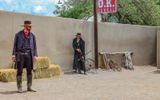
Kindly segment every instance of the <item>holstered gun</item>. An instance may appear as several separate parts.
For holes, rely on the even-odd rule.
[[[84,57],[81,51],[79,53],[79,60],[83,62],[84,64],[85,61]]]
[[[17,62],[12,62],[12,67],[13,69],[17,69]]]

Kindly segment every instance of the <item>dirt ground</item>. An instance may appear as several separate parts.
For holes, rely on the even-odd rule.
[[[33,80],[33,88],[37,90],[38,91],[34,93],[28,92],[26,92],[26,82],[23,83],[23,87],[24,93],[20,94],[16,92],[16,84],[15,82],[11,83],[6,83],[0,82],[0,100],[160,100],[160,71],[155,68],[157,67],[147,66],[135,66],[135,70],[133,71],[123,69],[122,72],[115,72],[111,70],[107,70],[109,71],[99,69],[96,71],[92,70],[86,75],[75,74],[69,73],[62,74],[60,77],[56,77],[49,79],[45,79]]]

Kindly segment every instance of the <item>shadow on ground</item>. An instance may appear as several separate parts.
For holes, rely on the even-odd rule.
[[[0,91],[0,94],[5,95],[18,94],[20,94],[16,91]],[[28,91],[23,91],[23,93],[26,93]]]
[[[80,73],[73,71],[72,71],[65,71],[64,74],[69,75],[75,75]],[[89,74],[97,74],[97,70],[90,70],[85,73]],[[82,71],[82,73],[83,73],[83,72]]]
[[[158,69],[152,72],[152,73],[156,74],[160,74],[160,69]]]
[[[64,74],[69,75],[78,74],[76,72],[72,71],[64,71]]]

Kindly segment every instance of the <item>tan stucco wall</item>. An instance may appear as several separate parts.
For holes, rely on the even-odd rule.
[[[54,17],[48,17],[32,15],[14,13],[4,12],[0,11],[0,67],[7,67],[9,66],[9,62],[11,62],[11,55],[13,43],[14,34],[23,28],[19,25],[22,25],[24,20],[31,20],[33,24],[32,32],[35,33],[37,40],[38,48],[38,52],[39,56],[49,56],[51,60],[52,63],[60,64],[62,67],[62,69],[68,69],[72,67],[73,50],[72,49],[72,39],[74,38],[74,34],[77,32],[82,32],[83,34],[82,38],[83,37],[86,42],[86,52],[91,50],[93,52],[89,55],[92,56],[94,50],[93,33],[93,23],[79,20],[69,19]],[[139,26],[132,25],[114,24],[100,23],[99,26],[99,51],[123,51],[130,50],[134,52],[134,64],[137,65],[145,65],[152,64],[156,62],[156,33],[157,31],[155,27]]]
[[[99,45],[99,51],[113,52],[113,51],[117,52],[118,50],[119,52],[126,51],[133,51],[134,55],[133,54],[134,60],[134,64],[138,65],[142,65],[151,64],[155,63],[156,57],[156,28],[152,27],[143,26],[135,25],[130,25],[112,24],[100,24],[99,27],[99,43],[102,43],[100,44]]]

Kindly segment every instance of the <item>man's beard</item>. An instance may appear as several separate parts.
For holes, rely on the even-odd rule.
[[[32,31],[30,30],[32,29],[27,29],[28,32]]]

